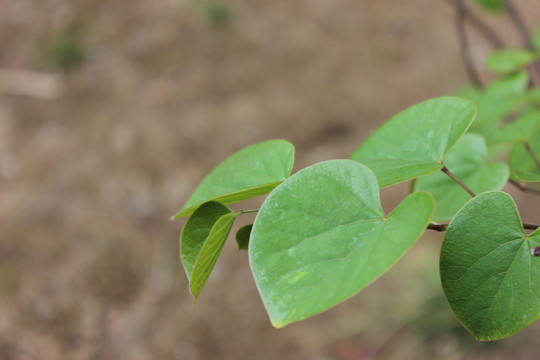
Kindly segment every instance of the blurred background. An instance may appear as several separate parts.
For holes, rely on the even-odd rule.
[[[0,0],[0,359],[313,359],[317,360],[420,359],[535,359],[540,326],[535,324],[511,339],[493,343],[478,343],[457,324],[443,298],[438,275],[438,253],[443,235],[427,232],[408,255],[378,281],[353,298],[323,314],[279,330],[271,327],[250,272],[246,252],[240,252],[230,240],[197,304],[193,305],[178,254],[178,237],[184,220],[169,222],[168,217],[179,210],[202,178],[217,164],[238,149],[265,139],[285,138],[297,146],[295,170],[323,160],[348,157],[373,130],[396,113],[417,102],[447,94],[468,83],[457,44],[452,5],[442,0],[337,0],[136,0]],[[493,49],[471,28],[472,49],[483,79],[490,79],[481,61]],[[515,1],[530,30],[540,23],[540,4],[535,0]],[[516,31],[503,15],[491,15],[485,20],[497,26],[508,44],[520,45]],[[383,191],[383,206],[388,212],[407,194],[407,184]],[[525,219],[535,223],[534,199],[517,196]]]

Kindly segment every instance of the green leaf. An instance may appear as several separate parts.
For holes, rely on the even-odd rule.
[[[410,195],[386,218],[383,212],[379,199],[378,187],[375,176],[366,166],[350,160],[333,160],[320,163],[301,170],[275,189],[264,202],[258,214],[253,227],[249,249],[250,264],[260,293],[273,325],[279,327],[301,320],[326,310],[352,296],[379,277],[397,261],[423,233],[434,211],[434,200],[429,194],[420,192]]]
[[[498,13],[503,12],[506,10],[506,5],[504,0],[476,0],[476,2],[479,6],[485,10]]]
[[[196,301],[210,274],[221,252],[235,219],[240,214],[236,213],[230,213],[222,216],[216,221],[211,230],[200,251],[194,264],[190,281],[190,290],[194,298],[194,302]]]
[[[471,102],[464,99],[453,97],[441,97],[426,101],[411,107],[395,116],[371,135],[356,151],[350,158],[368,166],[375,174],[381,188],[428,174],[442,168],[442,160],[450,148],[466,131],[473,120],[475,113],[475,107]]]
[[[444,163],[447,168],[477,194],[491,190],[499,190],[507,183],[509,176],[509,167],[503,163],[487,163],[488,155],[486,143],[481,136],[472,134],[465,134],[447,154]],[[450,220],[457,212],[471,197],[464,189],[443,172],[437,172],[418,179],[415,183],[415,191],[426,191],[432,194],[436,200],[436,210],[433,218],[437,221]]]
[[[540,87],[534,87],[529,89],[525,92],[521,94],[516,95],[515,98],[518,101],[531,104],[534,105],[539,105],[540,103]]]
[[[193,268],[198,256],[212,229],[216,222],[223,216],[232,212],[229,208],[217,202],[210,201],[201,205],[188,219],[182,231],[180,239],[180,256],[188,279],[191,279]]]
[[[525,72],[519,72],[496,80],[489,84],[485,90],[467,93],[472,97],[467,97],[476,104],[478,112],[476,117],[471,127],[471,131],[480,133],[489,128],[497,124],[506,116],[515,111],[517,106],[523,101],[518,98],[526,91],[529,80],[529,75]]]
[[[248,250],[249,246],[249,242],[250,236],[252,230],[253,224],[249,224],[244,226],[237,231],[236,235],[236,239],[238,246],[239,250]]]
[[[447,230],[441,250],[440,271],[443,288],[451,308],[460,322],[479,340],[496,340],[511,336],[540,317],[540,258],[532,256],[531,249],[540,245],[540,231],[536,231],[529,236],[525,235],[517,209],[513,200],[508,194],[501,192],[486,192],[469,201],[451,222]]]
[[[524,171],[517,170],[515,169],[511,169],[511,173],[512,179],[517,180],[515,181],[534,182],[540,182],[540,174]]]
[[[532,156],[527,150],[523,142],[522,143],[513,144],[509,156],[509,164],[512,171],[512,175],[519,180],[530,182],[540,182],[540,169]],[[540,129],[535,130],[526,141],[537,159],[540,159]]]
[[[515,143],[527,141],[533,133],[537,131],[540,127],[540,110],[536,109],[525,112],[513,121],[501,127],[485,138],[489,144],[505,143],[507,142],[511,143]]]
[[[218,165],[200,184],[180,211],[171,218],[175,219],[189,215],[204,202],[212,200],[225,204],[230,204],[268,193],[287,178],[291,174],[294,157],[294,146],[285,140],[270,140],[249,146],[237,152]]]
[[[537,26],[533,31],[531,35],[531,41],[535,49],[540,50],[540,26]]]
[[[538,54],[530,50],[518,49],[505,49],[494,52],[486,58],[486,64],[489,69],[496,73],[503,74],[513,72],[537,60]]]

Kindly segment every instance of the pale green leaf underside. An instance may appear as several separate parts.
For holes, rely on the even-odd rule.
[[[193,267],[202,248],[216,221],[224,215],[231,213],[229,208],[219,203],[211,201],[203,204],[189,217],[182,231],[180,239],[180,257],[188,279],[191,279]]]
[[[426,101],[408,108],[391,119],[370,136],[356,151],[350,158],[366,165],[374,172],[381,188],[428,174],[442,168],[442,161],[447,152],[466,131],[473,120],[475,113],[475,107],[470,101],[455,97],[441,97]]]
[[[517,209],[513,200],[508,194],[501,192],[486,192],[469,201],[452,221],[447,230],[441,251],[440,268],[443,289],[450,305],[458,320],[479,340],[495,340],[511,336],[540,317],[540,259],[531,255],[531,249],[540,245],[540,232],[536,231],[529,236],[525,235]]]
[[[508,161],[513,175],[519,180],[530,182],[536,182],[540,181],[540,170],[532,156],[526,149],[523,143],[518,143],[513,145],[510,152]],[[529,138],[527,142],[538,160],[540,158],[540,129],[537,129]]]
[[[270,140],[249,146],[237,152],[222,162],[205,178],[193,193],[182,209],[173,217],[174,219],[189,215],[201,204],[211,200],[220,202],[224,204],[230,204],[268,193],[287,178],[291,174],[294,158],[294,146],[285,140]]]
[[[503,74],[506,73],[513,72],[531,63],[537,59],[538,55],[533,51],[521,49],[504,49],[495,52],[488,56],[486,62],[487,67],[494,72]]]
[[[487,164],[487,146],[481,135],[467,134],[462,137],[448,153],[444,161],[445,166],[471,189],[476,194],[491,190],[499,190],[507,183],[509,176],[509,167],[503,163]],[[439,221],[450,220],[457,212],[471,197],[466,191],[448,176],[442,172],[437,172],[418,179],[415,183],[415,191],[426,191],[432,194],[436,200],[436,209],[433,219]]]
[[[230,213],[222,216],[217,220],[211,230],[209,235],[200,251],[194,264],[190,281],[190,290],[196,301],[206,282],[221,252],[236,217],[239,213]]]
[[[386,218],[380,204],[376,179],[372,172],[362,164],[348,160],[331,160],[303,169],[275,189],[263,203],[252,230],[249,251],[250,264],[260,293],[273,325],[279,327],[301,320],[326,310],[352,296],[380,276],[405,253],[422,234],[430,219],[434,208],[433,198],[427,193],[416,193],[409,196]]]

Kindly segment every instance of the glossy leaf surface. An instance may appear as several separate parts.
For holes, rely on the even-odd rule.
[[[468,134],[460,139],[448,153],[444,161],[445,166],[471,189],[476,194],[491,190],[499,190],[507,183],[509,176],[509,167],[503,163],[487,163],[488,154],[486,143],[480,135]],[[418,179],[415,183],[415,191],[426,191],[432,194],[436,200],[436,210],[433,218],[438,221],[450,220],[465,203],[472,197],[459,185],[446,174],[440,171]]]
[[[400,113],[391,119],[370,136],[356,151],[350,158],[368,166],[375,174],[381,188],[428,174],[442,168],[442,160],[450,148],[465,133],[472,122],[475,115],[475,107],[471,102],[461,98],[453,97],[442,97],[429,100],[413,106]]]
[[[301,170],[275,189],[265,201],[260,210],[253,227],[249,249],[250,264],[260,293],[273,325],[280,327],[324,311],[352,296],[379,277],[406,252],[424,231],[433,213],[434,201],[429,194],[421,192],[410,195],[386,218],[383,212],[379,199],[378,185],[375,176],[366,166],[350,160],[334,160],[317,164]]]
[[[495,340],[511,336],[540,317],[540,258],[533,256],[530,251],[540,244],[540,232],[536,231],[529,236],[525,235],[517,209],[511,197],[504,192],[486,192],[469,201],[452,221],[447,230],[441,251],[440,266],[441,278],[444,291],[452,310],[460,322],[479,340]]]
[[[249,146],[237,152],[218,165],[199,185],[182,209],[173,218],[178,218],[189,215],[204,202],[212,200],[225,204],[230,204],[268,193],[287,178],[291,174],[294,157],[294,146],[285,140],[270,140]]]

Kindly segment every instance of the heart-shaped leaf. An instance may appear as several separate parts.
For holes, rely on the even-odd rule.
[[[220,254],[231,228],[238,213],[234,213],[227,207],[217,202],[211,201],[203,204],[190,216],[183,229],[180,240],[181,258],[182,262],[190,283],[190,290],[196,300],[205,284]]]
[[[450,148],[466,131],[473,120],[475,113],[475,107],[471,102],[464,99],[453,97],[442,97],[426,101],[409,108],[394,117],[370,136],[356,151],[350,158],[366,165],[374,172],[381,188],[428,174],[442,168],[442,160]]]
[[[503,163],[487,163],[488,152],[485,141],[481,136],[473,134],[465,134],[448,153],[444,161],[445,166],[474,192],[478,194],[490,190],[499,190],[507,183],[509,176],[509,167]],[[415,180],[414,191],[426,191],[432,194],[436,200],[436,210],[433,218],[438,221],[450,220],[457,212],[471,197],[465,190],[443,172],[436,172]]]
[[[183,207],[172,219],[176,219],[191,214],[203,203],[210,200],[217,201],[223,204],[230,204],[268,193],[287,178],[291,174],[294,157],[294,148],[292,144],[284,140],[270,140],[249,146],[237,152],[225,160],[212,171],[200,184]]]
[[[540,129],[536,129],[529,137],[526,142],[514,144],[511,149],[508,160],[510,167],[512,170],[512,175],[518,180],[530,182],[540,182],[540,165],[539,161],[540,157]]]
[[[531,249],[540,245],[540,232],[536,231],[528,236],[524,232],[514,200],[508,194],[501,192],[487,192],[477,196],[467,203],[454,218],[448,227],[441,250],[440,269],[442,283],[445,294],[454,313],[460,322],[479,340],[495,340],[511,336],[540,317],[540,259],[531,255]]]
[[[333,160],[320,163],[301,170],[275,189],[264,202],[257,216],[252,230],[249,252],[250,264],[260,293],[273,325],[280,327],[324,311],[352,296],[379,277],[399,259],[423,233],[433,213],[434,201],[429,194],[420,192],[410,195],[386,218],[379,202],[379,189],[374,174],[364,165],[348,160]]]
[[[537,53],[529,50],[519,49],[504,49],[493,53],[486,59],[486,64],[488,68],[494,72],[502,74],[506,73],[513,72],[535,61],[538,57]]]

